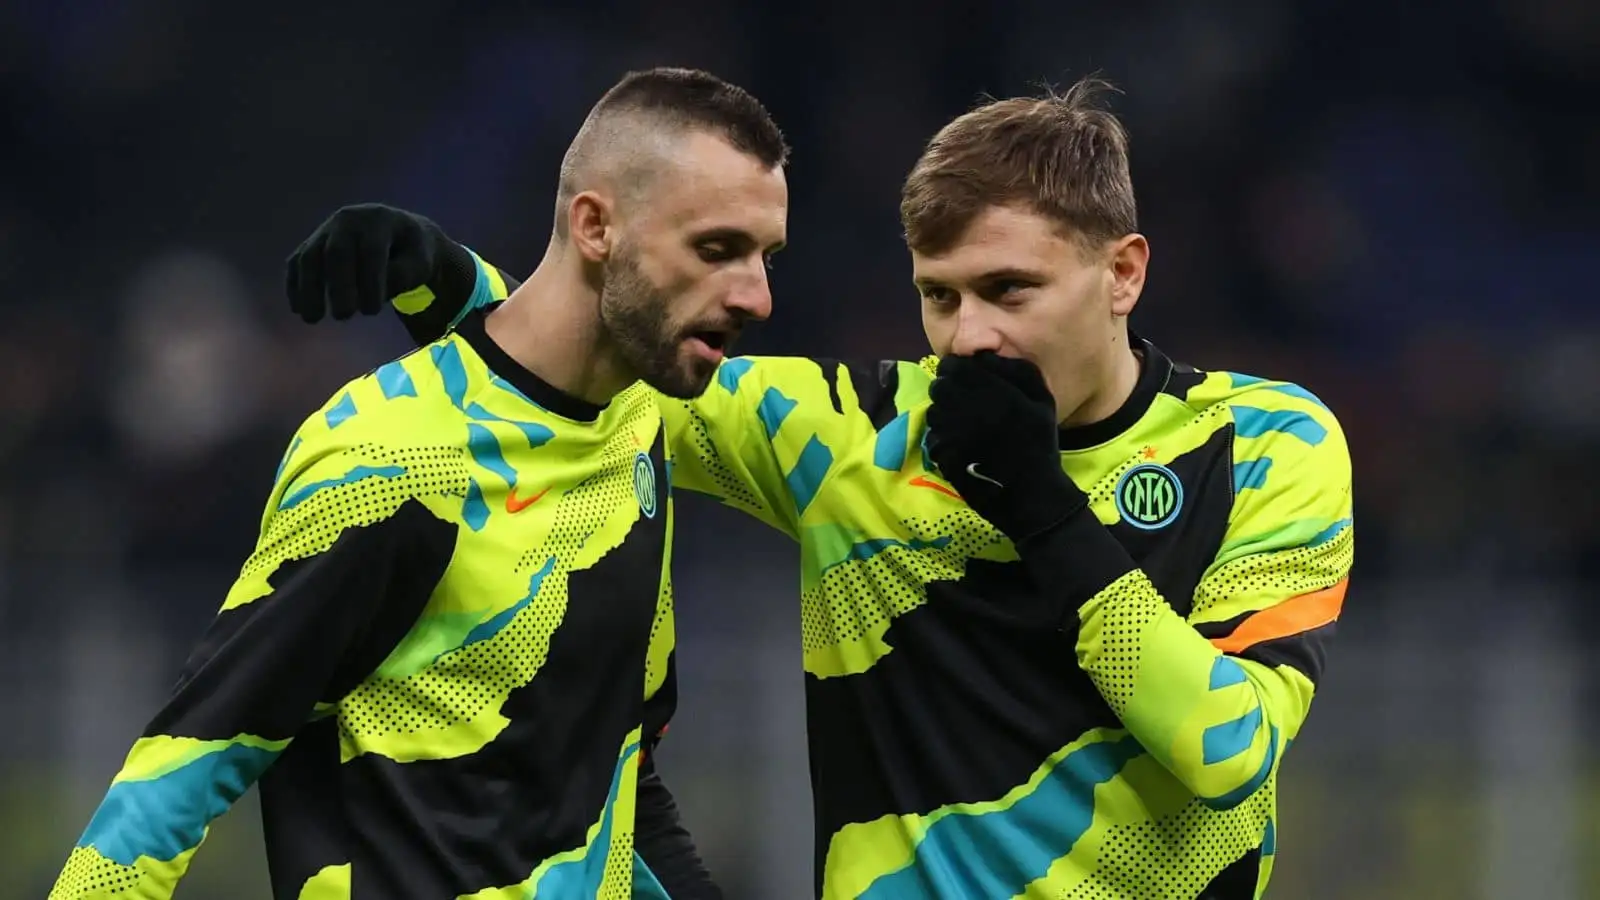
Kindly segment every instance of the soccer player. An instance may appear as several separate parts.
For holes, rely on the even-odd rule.
[[[662,397],[677,486],[712,494],[786,532],[799,543],[809,744],[816,816],[816,892],[829,900],[996,898],[1256,898],[1266,889],[1277,847],[1275,816],[1278,766],[1305,722],[1342,604],[1353,553],[1350,456],[1337,419],[1317,397],[1293,383],[1179,364],[1127,326],[1144,288],[1150,245],[1137,229],[1124,127],[1095,101],[1099,83],[1086,80],[1063,94],[986,102],[934,135],[904,184],[901,209],[925,331],[935,355],[918,362],[736,357],[723,361],[712,389],[694,401]],[[370,249],[361,266],[395,271],[411,253],[404,241]],[[303,316],[320,314],[323,295],[303,284],[293,303]],[[341,301],[377,309],[384,298],[367,294]],[[394,210],[399,233],[421,227]],[[453,309],[468,301],[461,292],[440,302]]]
[[[349,383],[303,424],[289,445],[263,516],[259,541],[168,701],[138,741],[70,857],[51,896],[169,898],[213,821],[259,778],[273,895],[279,898],[689,898],[718,896],[649,757],[675,706],[670,548],[672,517],[658,395],[690,398],[704,391],[740,324],[770,312],[766,259],[785,239],[785,141],[760,103],[740,89],[699,71],[654,70],[627,75],[595,105],[563,161],[553,238],[539,268],[493,312],[471,311],[449,335]],[[443,254],[423,274],[440,285],[473,282],[473,258]],[[325,272],[329,284],[382,291],[381,268]],[[303,284],[325,277],[305,268]]]

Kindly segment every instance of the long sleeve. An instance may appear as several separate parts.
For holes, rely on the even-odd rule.
[[[672,481],[674,486],[712,497],[794,537],[808,505],[832,466],[834,447],[859,437],[862,431],[884,427],[886,452],[905,435],[904,407],[910,399],[898,390],[900,368],[916,364],[891,362],[864,367],[826,358],[734,357],[722,362],[711,388],[693,401],[662,397],[661,410],[673,448]],[[450,252],[459,259],[448,267],[437,293],[424,286],[391,301],[411,337],[420,345],[435,340],[470,310],[495,305],[518,286],[518,280],[459,244]]]
[[[451,558],[454,531],[417,500],[399,496],[378,500],[379,486],[396,478],[394,470],[373,466],[354,451],[317,452],[296,439],[278,482],[268,505],[256,551],[246,563],[217,615],[184,667],[170,698],[138,739],[69,858],[50,898],[169,898],[215,818],[226,812],[286,749],[301,726],[367,675],[413,622]]]
[[[693,401],[662,397],[661,411],[673,448],[672,485],[708,495],[794,537],[810,502],[831,470],[834,449],[882,429],[884,466],[896,466],[905,453],[906,407],[916,396],[900,390],[900,371],[914,363],[851,364],[831,359],[768,357],[736,357],[723,361],[709,390]],[[471,274],[464,260],[447,268],[458,273],[442,280],[438,295],[424,286],[391,301],[409,333],[420,345],[436,339],[466,312],[502,301],[519,284],[515,278],[458,244],[453,252],[463,260],[471,259]]]
[[[874,440],[876,469],[884,473],[897,473],[908,451],[908,409],[919,399],[917,378],[902,382],[902,372],[919,369],[917,364],[891,361],[865,363],[825,358],[744,356],[723,361],[710,388],[694,400],[662,399],[661,412],[673,449],[673,486],[713,497],[795,538],[817,520],[806,515],[825,483],[836,471],[835,456]],[[852,542],[869,538],[833,529],[833,539],[845,545],[828,549],[846,551]],[[801,566],[808,578],[812,569]]]
[[[1236,469],[1266,476],[1243,479],[1221,549],[1199,583],[1188,620],[1179,615],[1090,510],[1019,550],[1024,559],[1043,566],[1077,611],[1076,652],[1078,662],[1132,735],[1203,801],[1217,808],[1231,808],[1251,796],[1270,776],[1283,751],[1305,721],[1344,596],[1353,554],[1350,465],[1347,446],[1335,420],[1325,409],[1307,417],[1315,426],[1238,441]]]

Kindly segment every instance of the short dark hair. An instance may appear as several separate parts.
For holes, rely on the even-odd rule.
[[[767,110],[756,97],[744,89],[702,70],[672,67],[658,67],[629,72],[602,96],[591,113],[591,117],[613,112],[640,111],[655,114],[687,127],[704,129],[722,137],[738,150],[755,158],[772,169],[787,164],[789,148],[781,131]]]
[[[1137,211],[1129,170],[1127,133],[1117,117],[1097,104],[1101,96],[1116,89],[1101,78],[1081,79],[1064,93],[1047,90],[1043,96],[988,101],[950,122],[932,138],[902,186],[901,216],[907,242],[914,251],[936,255],[950,250],[979,215],[993,206],[1020,205],[1057,223],[1087,247],[1137,231]]]

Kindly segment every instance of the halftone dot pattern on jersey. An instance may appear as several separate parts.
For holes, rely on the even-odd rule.
[[[961,579],[968,559],[1006,540],[1000,532],[970,508],[958,508],[930,525],[926,520],[905,520],[902,524],[913,536],[927,543],[948,538],[941,546],[916,549],[889,545],[865,559],[850,558],[828,569],[817,587],[802,593],[802,633],[805,652],[857,641],[869,634],[882,633],[887,622],[895,616],[902,615],[926,602],[926,584],[933,581]]]
[[[1095,506],[1113,502],[1117,485],[1124,474],[1129,470],[1144,461],[1141,457],[1135,456],[1126,460],[1095,483],[1086,494],[1091,506]]]
[[[1316,545],[1254,554],[1229,562],[1207,575],[1196,588],[1195,613],[1200,614],[1219,602],[1242,596],[1259,595],[1295,595],[1320,590],[1331,586],[1343,579],[1353,563],[1354,547],[1354,529],[1347,525],[1328,542]]]
[[[662,631],[673,627],[673,611],[674,597],[670,577],[663,579],[662,588],[658,600],[655,617],[652,622],[648,646],[653,649],[658,646]],[[653,688],[664,681],[666,659],[664,655],[658,660],[654,652],[649,652],[646,657],[645,680],[646,694],[647,698]]]
[[[140,879],[140,873],[136,868],[122,865],[104,857],[90,847],[76,847],[71,852],[54,891],[50,895],[49,900],[55,900],[104,892],[104,895],[113,896],[136,887]]]
[[[515,568],[528,586],[528,596],[508,599],[508,605],[522,604],[513,617],[494,635],[446,653],[419,672],[400,679],[372,677],[352,691],[342,705],[341,723],[356,737],[369,740],[396,735],[435,732],[473,722],[503,704],[512,690],[531,681],[547,659],[551,637],[565,615],[568,598],[566,576],[592,531],[583,524],[604,520],[608,510],[638,510],[633,494],[634,424],[641,417],[655,415],[655,406],[641,403],[601,450],[602,464],[598,473],[562,495],[551,532],[542,546],[525,552]]]
[[[695,408],[685,402],[684,406],[690,423],[689,436],[693,446],[693,455],[697,457],[715,482],[721,499],[725,502],[731,502],[753,509],[762,509],[763,505],[745,481],[726,466],[717,453],[706,422]]]
[[[633,441],[635,427],[640,421],[659,415],[654,403],[632,404],[628,414],[599,452],[600,464],[595,473],[562,496],[551,532],[542,547],[531,549],[519,561],[519,568],[524,568],[549,556],[558,558],[558,571],[564,571],[575,553],[589,538],[592,532],[582,523],[602,521],[608,509],[630,509],[640,515],[635,497],[634,460],[640,450]],[[614,399],[613,404],[626,403],[627,393]],[[566,605],[563,588],[562,609]]]
[[[341,705],[341,725],[355,737],[367,739],[440,730],[476,720],[489,706],[502,704],[513,688],[528,681],[544,662],[555,623],[543,616],[529,617],[527,609],[541,610],[538,598],[544,585],[553,579],[530,578],[530,594],[523,609],[497,634],[443,655],[422,671],[400,680],[373,676],[353,690]],[[508,641],[513,653],[505,652]]]
[[[247,578],[277,567],[287,560],[307,558],[332,546],[342,532],[350,528],[366,526],[388,517],[411,497],[462,495],[468,486],[469,475],[463,451],[450,447],[429,447],[395,450],[372,444],[362,444],[339,455],[349,459],[352,468],[362,464],[398,468],[404,471],[395,477],[371,477],[328,485],[317,490],[317,503],[295,505],[277,512],[271,519],[259,550],[246,561],[242,574]]]
[[[1276,776],[1245,803],[1226,811],[1213,810],[1195,799],[1173,814],[1159,818],[1112,827],[1101,836],[1098,871],[1068,894],[1062,900],[1102,900],[1132,896],[1153,898],[1194,897],[1226,867],[1262,843],[1262,822],[1270,816],[1275,806]]]
[[[606,860],[602,885],[597,900],[631,900],[633,895],[634,845],[632,829],[614,829]]]
[[[1159,613],[1166,604],[1142,570],[1134,570],[1122,576],[1101,592],[1098,599],[1105,614],[1105,622],[1101,637],[1102,651],[1095,663],[1088,667],[1090,678],[1118,717],[1124,716],[1132,699],[1141,662],[1145,626],[1158,618]],[[1102,662],[1108,659],[1118,659],[1124,662],[1107,667]]]

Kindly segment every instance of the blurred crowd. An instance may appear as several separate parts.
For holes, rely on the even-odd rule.
[[[717,10],[619,0],[574,5],[397,0],[242,7],[185,0],[10,0],[0,7],[0,574],[0,718],[21,732],[0,750],[0,827],[12,833],[29,803],[49,803],[49,841],[0,838],[0,869],[24,866],[36,897],[249,548],[287,435],[342,382],[405,350],[403,331],[388,319],[308,328],[286,311],[281,260],[337,205],[376,199],[421,210],[503,268],[526,274],[548,237],[557,161],[589,104],[625,68],[666,63],[705,66],[756,91],[792,140],[790,243],[773,272],[776,314],[742,351],[883,358],[924,353],[897,216],[898,184],[928,136],[980,94],[1015,94],[1098,70],[1127,92],[1114,100],[1130,129],[1142,227],[1153,243],[1152,277],[1133,325],[1183,361],[1302,382],[1342,416],[1354,454],[1360,540],[1348,615],[1359,620],[1381,597],[1468,640],[1486,640],[1521,616],[1554,617],[1573,645],[1600,605],[1600,488],[1591,473],[1600,447],[1600,310],[1590,273],[1600,242],[1600,5],[1574,0],[1468,0],[1452,5],[1297,2],[1070,4],[1032,2],[749,4]],[[695,537],[694,521],[729,521],[685,505],[679,581],[714,593],[750,574],[771,597],[747,604],[679,593],[684,646],[739,666],[735,642],[790,633],[792,579],[785,549],[750,529]],[[713,835],[713,854],[752,895],[791,897],[744,846]],[[686,693],[708,747],[741,729]],[[759,832],[763,823],[701,800],[702,820]],[[689,786],[732,803],[737,789],[683,763]],[[763,715],[799,720],[798,696],[743,700]],[[1285,897],[1381,896],[1307,880]],[[1478,710],[1479,682],[1470,677],[1443,701]],[[1329,680],[1378,684],[1336,656]],[[41,801],[40,773],[70,785]],[[708,663],[704,685],[732,679]],[[1364,593],[1363,584],[1428,586]]]

